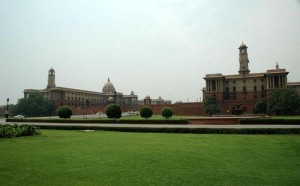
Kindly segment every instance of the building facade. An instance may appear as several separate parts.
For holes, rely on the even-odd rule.
[[[238,74],[228,75],[224,75],[220,73],[214,74],[207,74],[204,78],[206,82],[206,86],[203,90],[203,99],[207,96],[211,96],[216,97],[221,111],[221,113],[253,113],[254,111],[255,105],[258,100],[269,97],[275,88],[282,88],[291,85],[297,85],[297,83],[287,83],[287,78],[288,72],[284,69],[279,68],[278,63],[275,69],[267,70],[266,72],[258,73],[250,73],[249,65],[248,50],[247,52],[248,47],[243,43],[239,46],[239,67]]]
[[[147,95],[143,100],[138,100],[138,105],[142,106],[145,105],[150,105],[148,106],[155,105],[168,105],[172,104],[172,101],[170,100],[166,100],[162,98],[161,97],[160,95],[158,99],[153,99],[149,97],[151,96]]]
[[[82,107],[105,106],[110,103],[115,102],[121,106],[134,107],[138,106],[138,97],[133,91],[128,95],[124,95],[120,92],[116,92],[115,86],[111,83],[109,78],[102,88],[102,92],[98,92],[85,90],[77,89],[62,87],[57,87],[55,83],[55,72],[53,68],[51,68],[48,73],[48,83],[46,89],[37,90],[35,89],[24,89],[24,98],[27,98],[30,92],[37,91],[43,94],[44,98],[49,101],[50,101],[57,107],[65,105],[73,107]]]

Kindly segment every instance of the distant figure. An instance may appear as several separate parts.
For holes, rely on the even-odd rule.
[[[209,115],[211,117],[213,113],[211,111]]]

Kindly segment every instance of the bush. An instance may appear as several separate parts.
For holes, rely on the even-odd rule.
[[[119,105],[115,104],[109,104],[105,109],[106,114],[108,118],[114,119],[118,119],[121,118],[122,110],[121,112],[121,107]]]
[[[28,136],[39,135],[40,133],[36,127],[32,125],[22,125],[12,124],[14,125],[8,124],[4,124],[6,125],[0,125],[0,138],[7,138],[23,136]]]
[[[164,107],[161,112],[161,115],[167,119],[170,119],[168,118],[172,117],[173,113],[173,110],[172,109],[168,107]]]
[[[147,119],[148,121],[148,118],[151,118],[153,114],[153,112],[152,108],[148,106],[145,106],[140,109],[140,113],[141,117]]]
[[[58,108],[57,111],[57,115],[58,113],[59,118],[65,118],[63,119],[70,118],[71,118],[72,114],[72,110],[67,106],[62,106]]]

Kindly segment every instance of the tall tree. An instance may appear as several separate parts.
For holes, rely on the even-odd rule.
[[[204,100],[204,112],[210,115],[214,114],[215,113],[219,113],[220,111],[220,110],[217,105],[217,101],[215,97],[211,96],[207,96]]]
[[[258,101],[255,106],[255,113],[263,114],[267,113],[267,101],[266,99],[262,99]]]
[[[295,89],[286,87],[287,88],[280,88],[273,90],[271,98],[268,101],[269,110],[276,113],[278,115],[282,114],[285,115],[290,115],[295,113],[300,106],[300,98]]]
[[[16,105],[12,107],[12,111],[13,115],[21,114],[27,116],[32,117],[41,116],[45,116],[53,114],[54,107],[52,103],[51,102],[46,100],[41,93],[37,92],[30,92],[27,99],[23,98],[19,99],[17,104]]]

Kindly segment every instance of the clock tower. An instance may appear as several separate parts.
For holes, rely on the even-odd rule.
[[[47,89],[54,88],[56,87],[55,82],[55,72],[53,68],[51,68],[48,73],[48,82]]]
[[[239,49],[239,74],[241,75],[245,75],[250,73],[250,71],[248,67],[249,60],[248,57],[247,48],[248,48],[242,41],[242,43],[238,49]]]

